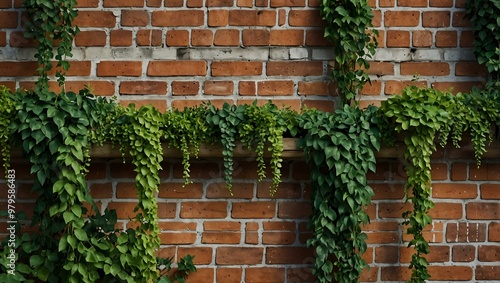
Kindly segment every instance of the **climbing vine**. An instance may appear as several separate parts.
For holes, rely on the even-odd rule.
[[[358,91],[360,91],[366,83],[370,82],[369,75],[364,71],[370,67],[368,60],[374,55],[377,44],[375,37],[378,33],[375,29],[367,33],[367,30],[372,27],[373,12],[367,0],[322,0],[321,5],[320,12],[326,24],[324,32],[324,37],[328,40],[333,43],[333,50],[335,57],[335,64],[332,68],[331,78],[335,82],[341,97],[341,102],[349,104],[353,102]]]
[[[498,20],[500,17],[500,3],[495,0],[466,0],[466,13],[472,25],[474,33],[474,53],[479,64],[485,65],[491,76],[490,79],[496,83],[500,78],[500,49],[499,45],[500,39],[500,24]]]
[[[313,271],[317,282],[325,283],[330,282],[357,282],[362,271],[367,265],[361,256],[366,250],[366,234],[362,232],[361,225],[369,223],[369,218],[364,209],[370,203],[373,192],[367,183],[366,174],[370,171],[375,171],[375,163],[374,150],[379,150],[380,146],[375,107],[370,107],[365,111],[345,105],[343,109],[339,109],[333,114],[317,111],[307,111],[299,119],[299,125],[305,132],[299,143],[304,150],[305,157],[311,168],[312,195],[311,202],[313,212],[308,225],[313,231],[313,237],[306,243],[315,249],[316,255]]]

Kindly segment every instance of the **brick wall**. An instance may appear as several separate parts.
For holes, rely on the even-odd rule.
[[[77,90],[89,83],[97,95],[117,95],[122,103],[134,101],[139,105],[150,102],[161,109],[194,105],[203,100],[211,100],[215,105],[223,102],[246,103],[257,99],[264,100],[273,99],[277,105],[285,104],[295,109],[305,105],[331,111],[334,101],[334,88],[329,81],[328,66],[332,56],[331,49],[322,37],[322,23],[318,10],[319,0],[118,0],[79,0],[80,15],[75,22],[82,30],[75,41],[73,66],[68,74],[67,89]],[[485,73],[484,69],[476,64],[471,50],[472,33],[464,16],[465,0],[370,0],[370,4],[374,9],[374,25],[379,32],[380,47],[370,70],[373,83],[362,91],[362,105],[383,100],[388,95],[399,93],[405,85],[414,84],[444,89],[454,87],[456,91],[465,91],[480,83]],[[33,61],[33,42],[22,37],[20,0],[2,0],[0,4],[0,82],[12,88],[33,88],[36,65]],[[418,79],[412,83],[413,76],[418,74]]]
[[[192,162],[191,173],[193,184],[183,188],[182,165],[178,159],[163,163],[160,190],[158,197],[162,247],[161,255],[179,258],[186,254],[194,254],[198,270],[188,282],[313,282],[309,267],[313,262],[313,252],[304,245],[311,232],[305,227],[310,213],[309,199],[310,191],[309,174],[306,164],[299,160],[286,160],[283,169],[283,181],[274,200],[268,194],[269,179],[260,185],[256,181],[256,162],[250,159],[240,159],[235,163],[233,197],[230,197],[223,181],[220,158]],[[434,155],[432,176],[434,184],[432,194],[436,207],[431,212],[434,222],[424,234],[431,246],[429,258],[432,280],[447,282],[474,282],[486,280],[500,281],[500,164],[494,159],[485,160],[478,169],[472,155],[465,151],[453,149],[446,152],[441,151]],[[376,172],[368,177],[375,192],[372,203],[367,209],[372,221],[365,229],[368,235],[368,249],[364,257],[371,267],[362,276],[362,281],[377,282],[408,280],[410,273],[407,268],[413,252],[406,247],[409,238],[401,225],[403,212],[411,206],[404,203],[404,185],[406,178],[403,165],[398,158],[379,159]],[[117,209],[120,228],[128,228],[137,197],[133,182],[133,166],[118,160],[94,160],[88,178],[91,192],[100,207]],[[34,197],[29,191],[29,166],[21,162],[12,162],[18,179],[17,208],[31,211]],[[0,184],[0,210],[6,207],[5,184]],[[0,222],[0,233],[6,233],[5,222]]]

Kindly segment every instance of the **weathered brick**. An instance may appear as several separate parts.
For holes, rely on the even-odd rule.
[[[97,64],[97,76],[104,77],[110,77],[127,76],[138,77],[142,75],[142,61],[102,61]]]
[[[248,264],[258,264],[262,263],[263,259],[264,249],[262,248],[233,247],[232,247],[218,247],[216,250],[216,264],[223,265]]]
[[[149,62],[147,73],[149,77],[150,76],[156,77],[159,76],[205,76],[207,71],[207,65],[205,61],[200,61],[178,60],[176,61],[153,61]]]
[[[184,26],[202,26],[204,22],[204,12],[201,10],[179,10],[175,11],[154,11],[152,14],[152,26],[169,26],[173,27]]]

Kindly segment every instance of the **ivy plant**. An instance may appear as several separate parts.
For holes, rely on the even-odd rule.
[[[306,243],[315,249],[316,255],[313,272],[317,282],[325,283],[330,282],[357,282],[362,271],[367,265],[361,256],[366,250],[366,234],[362,232],[360,225],[369,223],[369,218],[364,209],[370,202],[374,192],[367,183],[366,174],[370,171],[375,171],[375,163],[374,150],[378,150],[380,146],[375,107],[369,107],[365,112],[358,108],[345,105],[342,109],[337,110],[334,114],[312,110],[303,113],[298,119],[300,128],[304,131],[304,136],[299,139],[299,146],[303,148],[306,159],[311,168],[311,182],[312,188],[311,203],[313,212],[308,225],[313,231],[313,236]]]
[[[378,34],[377,30],[366,31],[372,27],[373,12],[367,0],[323,0],[321,3],[320,12],[326,25],[324,32],[324,37],[328,40],[333,43],[333,50],[335,57],[335,64],[332,68],[331,78],[335,82],[341,97],[341,102],[349,104],[353,102],[358,91],[362,89],[365,84],[370,81],[369,77],[365,70],[370,67],[368,60],[375,54],[375,50],[377,43],[374,35]]]
[[[10,168],[10,153],[9,130],[9,126],[11,122],[15,115],[15,104],[11,96],[10,90],[4,86],[0,85],[0,117],[2,117],[0,120],[0,153],[2,156],[3,164],[6,176],[9,166]]]
[[[499,44],[500,40],[500,2],[496,0],[466,0],[466,13],[472,25],[474,33],[474,53],[479,64],[485,65],[493,81],[498,81],[500,78],[500,48]]]

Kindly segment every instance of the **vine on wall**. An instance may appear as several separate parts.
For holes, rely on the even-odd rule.
[[[373,13],[371,8],[368,4],[367,0],[322,0],[321,5],[320,12],[326,23],[324,33],[324,37],[331,42],[333,42],[333,50],[335,57],[335,64],[332,68],[332,73],[331,78],[335,82],[341,97],[341,103],[351,104],[354,100],[357,94],[370,79],[365,70],[370,67],[369,60],[375,53],[377,42],[375,37],[379,33],[375,30],[371,30],[367,32],[372,26]]]
[[[304,151],[305,157],[311,168],[312,195],[311,202],[313,212],[308,225],[313,231],[313,237],[306,242],[315,249],[316,255],[313,271],[317,282],[325,283],[330,282],[357,282],[363,270],[367,265],[361,256],[366,250],[366,234],[361,231],[361,225],[369,223],[369,218],[364,209],[370,203],[373,192],[367,183],[366,174],[370,171],[375,171],[375,163],[374,150],[379,150],[380,146],[375,107],[370,107],[364,111],[357,108],[345,105],[343,109],[339,109],[333,114],[316,111],[307,111],[299,119],[299,127],[305,131],[299,142]]]

